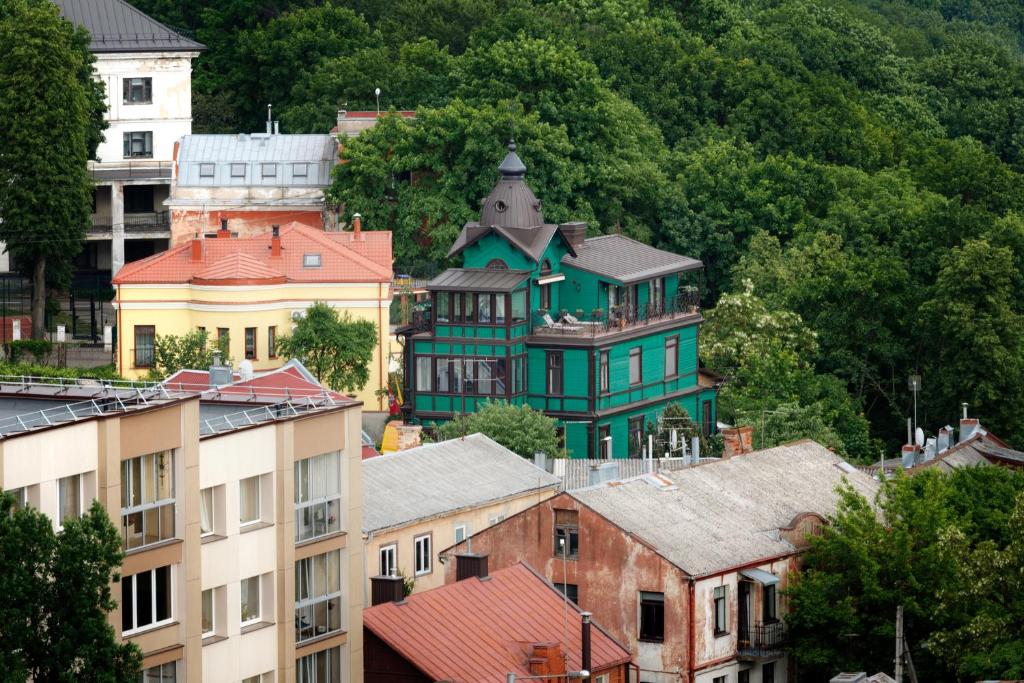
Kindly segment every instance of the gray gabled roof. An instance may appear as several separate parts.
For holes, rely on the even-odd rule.
[[[529,277],[530,271],[510,270],[451,268],[445,271],[430,281],[427,285],[427,289],[431,291],[463,291],[486,292],[508,292],[514,290]]]
[[[618,484],[605,485],[574,491],[571,495],[627,532],[640,537],[662,556],[692,576],[711,574],[733,567],[791,553],[797,549],[781,537],[779,529],[788,528],[802,513],[814,513],[824,517],[834,514],[839,498],[836,488],[844,478],[860,493],[872,501],[880,485],[871,476],[856,469],[822,446],[808,440],[654,476],[643,476]]]
[[[561,259],[562,265],[601,275],[625,284],[641,281],[677,272],[700,269],[704,266],[701,261],[658,249],[621,235],[607,235],[586,239],[575,255],[568,254]]]
[[[331,183],[330,175],[337,158],[337,139],[330,134],[203,134],[183,136],[179,147],[177,185],[184,187],[258,186],[262,185],[312,187],[325,187]]]
[[[482,434],[474,434],[466,437],[422,446],[394,454],[371,458],[362,462],[363,484],[363,533],[377,532],[465,509],[478,507],[507,498],[545,489],[556,489],[560,480]]]
[[[95,53],[128,52],[197,52],[205,50],[204,45],[184,37],[153,19],[123,0],[53,0],[64,18],[88,30],[91,35],[90,50]]]

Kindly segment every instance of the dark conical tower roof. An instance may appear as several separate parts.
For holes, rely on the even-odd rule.
[[[516,152],[516,146],[513,140],[508,146],[508,152],[499,167],[501,177],[486,199],[482,201],[479,225],[483,227],[526,228],[540,227],[545,225],[540,202],[525,182],[526,167]]]

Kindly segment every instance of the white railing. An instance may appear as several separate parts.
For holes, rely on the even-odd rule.
[[[215,434],[240,428],[297,416],[306,413],[343,404],[327,394],[322,396],[310,397],[299,400],[290,400],[202,420],[200,426],[200,435],[206,435]]]
[[[139,405],[147,406],[151,401],[172,398],[164,387],[158,385],[153,387],[126,391],[114,389],[114,394],[84,400],[0,419],[0,435],[31,430],[71,422],[98,415],[114,412],[122,412]],[[105,395],[110,393],[111,389],[104,389]]]
[[[158,382],[141,381],[118,379],[75,378],[48,377],[28,375],[0,375],[0,391],[7,385],[15,385],[26,388],[33,386],[62,388],[77,387],[93,389],[99,388],[116,389],[127,389],[146,390],[159,389],[162,385]]]

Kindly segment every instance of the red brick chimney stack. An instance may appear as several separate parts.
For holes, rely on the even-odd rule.
[[[278,258],[281,256],[281,246],[280,229],[278,225],[273,225],[272,228],[271,251],[271,257]]]
[[[357,240],[361,239],[361,215],[358,213],[354,213],[352,222],[353,228],[353,239]]]
[[[191,241],[191,259],[194,263],[202,260],[203,252],[203,241],[199,237],[198,233],[196,233]]]

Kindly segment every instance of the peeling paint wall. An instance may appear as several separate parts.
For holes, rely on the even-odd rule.
[[[265,235],[270,233],[273,225],[283,225],[294,221],[313,228],[324,229],[322,210],[314,205],[306,208],[275,208],[244,210],[173,209],[171,213],[171,247],[180,246],[195,236],[215,233],[220,227],[222,218],[228,220],[228,229],[241,238]]]

